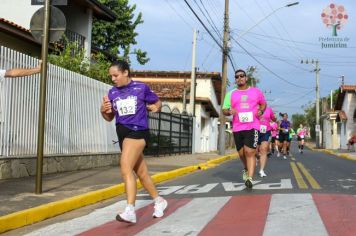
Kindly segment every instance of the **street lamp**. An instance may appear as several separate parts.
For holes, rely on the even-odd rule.
[[[319,66],[319,62],[316,58],[316,60],[313,59],[311,60],[304,60],[306,61],[301,60],[301,64],[310,64],[315,65],[315,69],[311,72],[315,72],[316,74],[316,124],[315,128],[316,136],[316,147],[319,148],[320,148],[320,119],[319,121],[320,117],[319,101],[320,97],[319,92],[319,74],[320,70]]]
[[[283,8],[287,7],[291,7],[299,4],[299,2],[293,2],[295,3],[291,3],[281,7],[277,8],[270,13],[266,16],[260,20],[254,25],[240,35],[235,39],[237,40],[241,38],[246,34],[249,32],[258,25],[265,20],[270,16],[276,12],[277,11]]]

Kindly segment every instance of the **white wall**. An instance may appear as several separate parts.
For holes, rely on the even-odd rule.
[[[4,18],[17,24],[27,29],[31,28],[30,27],[30,23],[32,15],[40,8],[43,7],[38,5],[36,6],[32,6],[31,4],[31,0],[0,0],[1,4],[0,11],[0,18]]]
[[[85,49],[88,57],[90,56],[91,46],[92,20],[92,10],[88,9],[84,9],[79,7],[75,5],[71,5],[71,7],[63,6],[56,6],[63,12],[66,17],[67,29],[80,34],[85,37]],[[30,29],[30,22],[33,14],[42,6],[38,5],[34,6],[31,5],[31,0],[0,0],[1,5],[0,10],[0,17],[4,18],[17,24],[27,29]]]
[[[210,99],[216,111],[219,111],[220,109],[220,105],[219,107],[218,102],[213,85],[213,83],[211,79],[198,78],[197,81],[196,96],[199,97],[206,97]]]
[[[354,123],[353,116],[354,112],[356,108],[356,97],[355,93],[346,93],[345,95],[344,102],[342,106],[342,110],[346,113],[347,119],[345,126],[346,124],[346,131],[345,129],[343,133],[343,129],[342,127],[341,138],[341,148],[347,148],[347,142],[353,132],[356,132],[356,124]]]

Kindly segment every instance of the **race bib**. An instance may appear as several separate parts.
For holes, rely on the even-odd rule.
[[[251,112],[240,112],[242,113],[238,113],[239,121],[242,123],[246,123],[253,122],[253,113]]]
[[[288,133],[288,129],[284,129],[283,133]]]
[[[260,125],[260,133],[266,133],[267,131],[267,126],[265,125]]]
[[[300,135],[300,138],[304,138],[304,135]]]
[[[136,113],[136,102],[134,98],[126,98],[128,99],[118,100],[116,102],[117,110],[120,116],[132,115]]]

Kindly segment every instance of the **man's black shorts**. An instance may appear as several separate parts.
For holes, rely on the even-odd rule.
[[[147,147],[150,136],[149,130],[137,130],[139,131],[132,130],[128,128],[123,125],[119,124],[116,125],[116,130],[119,142],[120,147],[121,151],[122,149],[123,142],[125,138],[138,139],[144,139],[146,143],[146,147]]]
[[[233,132],[234,136],[235,143],[237,151],[239,151],[244,145],[250,148],[256,149],[257,147],[258,140],[259,136],[259,132],[257,130],[253,129],[251,130],[247,130],[235,132]]]

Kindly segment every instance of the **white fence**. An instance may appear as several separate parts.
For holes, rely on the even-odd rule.
[[[49,65],[48,72],[46,107],[45,138],[44,154],[67,154],[100,153],[118,151],[120,147],[112,141],[117,140],[114,122],[109,123],[103,120],[99,111],[102,98],[109,91],[109,85],[53,65]],[[0,85],[0,158],[14,156],[18,157],[36,155],[37,149],[37,137],[39,104],[40,74],[31,76],[18,78],[6,78]],[[0,51],[0,69],[6,69],[19,67],[26,68],[37,66],[39,60],[1,46]]]

